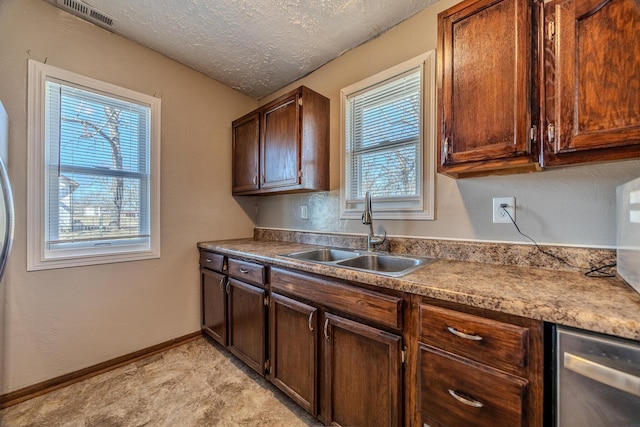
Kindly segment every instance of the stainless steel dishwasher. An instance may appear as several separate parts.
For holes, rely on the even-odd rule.
[[[556,329],[556,344],[555,348],[556,362],[556,389],[555,410],[557,427],[640,426],[640,342],[622,339],[559,326]]]

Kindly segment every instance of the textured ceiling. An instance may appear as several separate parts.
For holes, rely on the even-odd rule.
[[[437,0],[135,0],[87,0],[89,5],[115,20],[111,31],[151,48],[250,96],[260,98],[300,78],[347,51],[377,36],[431,4]],[[56,0],[46,0],[55,4]]]

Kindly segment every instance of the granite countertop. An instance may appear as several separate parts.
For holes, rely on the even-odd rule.
[[[466,261],[440,260],[399,278],[385,276],[283,257],[283,254],[319,247],[315,245],[277,241],[262,241],[251,239],[236,239],[223,241],[199,242],[198,247],[245,259],[351,281],[358,282],[488,309],[640,341],[640,295],[620,278],[590,278],[581,273],[525,267],[498,265]]]

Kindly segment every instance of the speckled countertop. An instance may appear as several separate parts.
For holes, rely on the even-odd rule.
[[[617,336],[640,341],[640,295],[620,278],[590,278],[575,272],[442,259],[399,278],[390,277],[288,258],[280,255],[318,247],[314,245],[281,241],[263,241],[251,239],[199,242],[198,247],[258,262],[382,287],[464,304]]]

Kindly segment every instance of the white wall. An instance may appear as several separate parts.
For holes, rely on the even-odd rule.
[[[516,196],[517,220],[522,230],[541,242],[585,246],[610,247],[615,245],[615,187],[640,175],[640,160],[606,164],[578,166],[539,173],[456,180],[438,174],[436,180],[436,221],[375,221],[375,200],[374,205],[374,219],[376,226],[384,227],[390,235],[483,240],[527,242],[510,224],[492,224],[492,197]],[[340,113],[339,94],[340,89],[420,54],[436,48],[437,26],[437,13],[455,4],[459,0],[444,0],[428,8],[379,37],[348,52],[306,77],[260,101],[265,103],[286,91],[303,84],[330,98],[331,117],[330,144],[331,192],[308,195],[295,195],[262,197],[258,201],[257,226],[292,229],[345,232],[366,234],[367,229],[359,220],[341,221],[339,216],[340,160]],[[299,207],[302,203],[309,206],[309,220],[299,219]],[[482,115],[491,110],[491,105],[487,105]]]
[[[252,236],[256,204],[253,199],[234,200],[231,196],[231,121],[258,106],[256,101],[152,51],[76,18],[40,0],[1,0],[0,5],[0,98],[8,111],[10,122],[9,166],[16,206],[15,242],[7,274],[0,289],[5,295],[0,312],[1,374],[0,393],[5,393],[197,331],[200,327],[200,306],[197,241]],[[162,258],[156,260],[33,272],[26,272],[26,219],[31,213],[26,211],[27,161],[27,62],[29,58],[162,98],[161,200]]]

